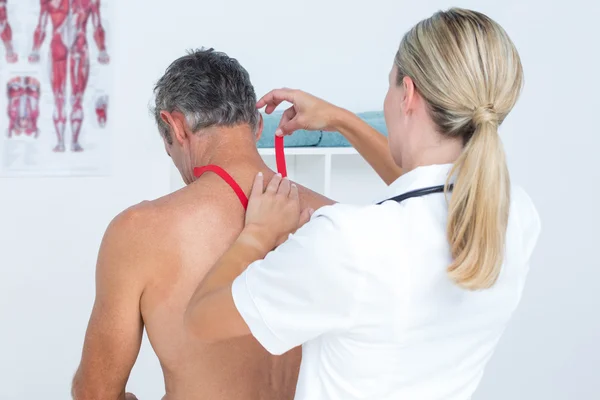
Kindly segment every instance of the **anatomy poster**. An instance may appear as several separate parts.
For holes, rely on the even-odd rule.
[[[115,0],[0,0],[0,125],[0,174],[5,175],[104,175],[109,171],[110,156],[109,127],[111,123],[110,107],[112,86],[110,8]]]

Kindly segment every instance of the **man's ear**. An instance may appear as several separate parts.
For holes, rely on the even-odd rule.
[[[188,135],[186,122],[186,118],[182,113],[178,111],[174,111],[170,113],[166,111],[161,111],[160,115],[162,119],[166,124],[170,126],[173,139],[177,141],[181,146],[184,141],[188,139]]]
[[[256,131],[255,135],[256,137],[256,141],[257,143],[260,139],[262,135],[264,127],[264,122],[263,118],[262,113],[258,112],[258,122]]]

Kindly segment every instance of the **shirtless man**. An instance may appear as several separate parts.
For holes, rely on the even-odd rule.
[[[255,146],[262,129],[262,118],[256,108],[256,96],[247,71],[235,60],[213,50],[199,50],[177,60],[170,66],[155,87],[156,103],[155,116],[168,153],[188,186],[167,196],[133,206],[116,217],[108,227],[100,249],[97,267],[96,298],[86,335],[81,363],[74,379],[72,393],[76,400],[126,399],[126,383],[139,351],[144,327],[162,366],[168,400],[293,399],[301,355],[298,348],[278,357],[271,356],[250,336],[215,345],[204,345],[184,330],[183,317],[188,302],[199,283],[221,254],[225,252],[243,228],[244,208],[232,189],[217,174],[207,173],[198,178],[194,177],[194,167],[217,165],[229,173],[248,195],[257,172],[262,171],[268,183],[274,174],[264,163]],[[316,209],[332,201],[301,187],[300,195],[303,208]]]

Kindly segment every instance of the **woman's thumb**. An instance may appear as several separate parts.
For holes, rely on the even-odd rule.
[[[302,129],[302,128],[298,121],[297,117],[290,120],[285,123],[281,124],[275,133],[278,136],[283,136],[290,135],[296,131],[297,130]]]
[[[298,229],[308,222],[309,222],[311,217],[314,212],[315,211],[311,208],[306,208],[308,209],[305,209],[301,212],[298,225]]]

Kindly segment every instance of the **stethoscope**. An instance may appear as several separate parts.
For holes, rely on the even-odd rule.
[[[382,201],[376,204],[380,205],[387,201],[394,201],[400,203],[405,200],[412,198],[420,197],[432,194],[439,193],[444,193],[446,188],[445,184],[436,186],[414,190],[405,193]],[[453,183],[447,186],[448,193],[453,190]]]

